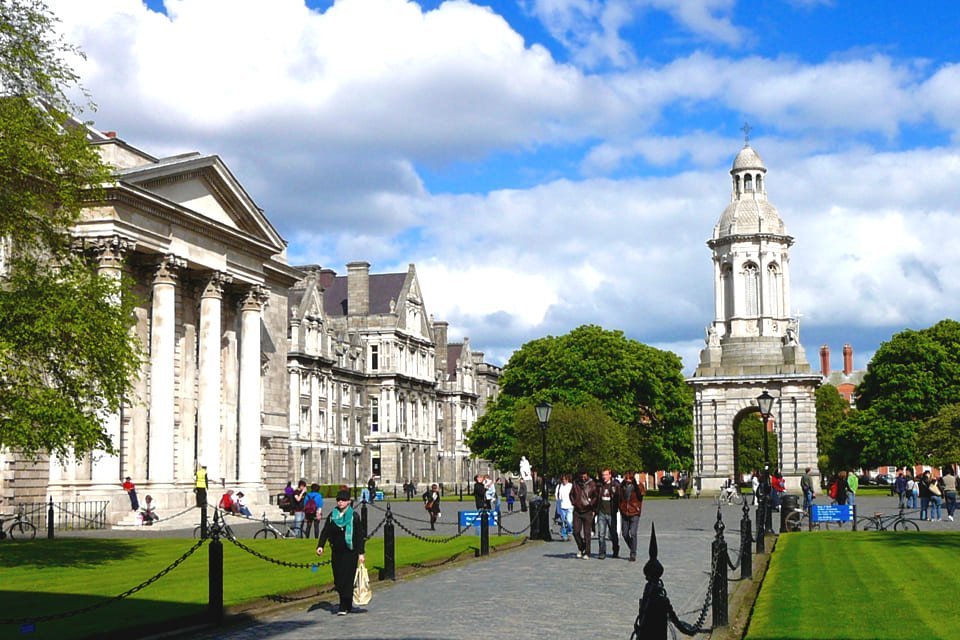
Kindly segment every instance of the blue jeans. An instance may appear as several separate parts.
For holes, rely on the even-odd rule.
[[[812,504],[814,499],[812,490],[806,489],[808,490],[804,490],[804,494],[803,511],[808,512],[810,507]]]
[[[947,511],[948,516],[953,517],[954,513],[956,509],[957,501],[957,491],[945,491],[945,503]]]
[[[911,492],[907,494],[907,508],[917,508],[918,504],[917,503],[918,497],[917,499],[917,494]]]
[[[573,510],[560,508],[559,510],[561,518],[561,527],[560,534],[562,539],[566,540],[568,536],[572,533],[573,527]]]
[[[294,528],[297,529],[297,538],[304,537],[304,523],[305,515],[303,511],[294,511]]]
[[[855,504],[855,493],[851,491],[848,491],[846,500],[846,504],[850,506],[856,505]]]
[[[597,517],[597,534],[599,555],[603,557],[606,553],[606,543],[608,536],[612,542],[612,552],[614,556],[619,556],[619,538],[616,528],[617,518],[616,514],[610,515],[600,512]]]
[[[930,503],[930,497],[920,497],[920,519],[926,521]]]
[[[907,501],[907,497],[904,491],[903,492],[898,493],[898,507],[902,509],[906,507]]]
[[[932,495],[930,499],[930,503],[931,507],[930,512],[930,520],[942,520],[941,505],[941,496]]]

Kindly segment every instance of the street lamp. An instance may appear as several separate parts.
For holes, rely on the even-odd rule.
[[[763,425],[763,438],[764,470],[760,502],[761,512],[763,516],[763,526],[767,532],[772,530],[772,513],[769,503],[771,491],[769,445],[768,427],[775,398],[764,389],[761,395],[756,398]]]
[[[358,480],[359,465],[359,461],[361,456],[361,452],[358,448],[352,453],[354,460],[354,490],[353,492],[355,500],[357,498]]]
[[[541,477],[542,497],[544,501],[548,501],[547,485],[547,450],[546,435],[549,421],[552,410],[552,405],[548,402],[544,401],[536,404],[536,411],[540,426],[541,432],[542,453],[541,460]]]

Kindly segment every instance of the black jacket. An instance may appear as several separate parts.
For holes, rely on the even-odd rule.
[[[327,516],[318,540],[317,548],[321,547],[329,540],[332,551],[336,554],[345,553],[349,553],[352,551],[346,546],[345,529],[342,529],[333,522],[332,513]],[[365,553],[365,543],[360,516],[355,510],[353,516],[353,553],[361,554]]]

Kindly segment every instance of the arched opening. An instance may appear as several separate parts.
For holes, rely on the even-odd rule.
[[[734,302],[735,296],[732,264],[726,263],[721,267],[721,280],[722,302],[723,305],[722,314],[723,319],[728,319],[735,314]]]
[[[733,426],[734,438],[734,468],[736,472],[736,482],[742,482],[749,478],[751,473],[762,469],[766,461],[764,455],[764,427],[757,407],[748,407],[742,411],[735,417]],[[779,457],[779,443],[771,419],[771,424],[767,431],[767,441],[769,460],[772,472],[777,468]]]
[[[782,292],[782,282],[780,270],[777,263],[772,262],[767,266],[769,293],[767,299],[770,315],[776,318],[782,317],[783,313]]]
[[[734,177],[734,191],[736,196],[739,196],[741,192],[741,185],[740,176],[738,175]]]
[[[748,192],[753,190],[752,179],[751,174],[744,174],[744,191],[748,191]]]
[[[756,176],[756,189],[759,193],[763,191],[763,179],[761,175]]]

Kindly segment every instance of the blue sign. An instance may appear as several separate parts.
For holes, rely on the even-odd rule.
[[[475,527],[475,533],[480,534],[481,517],[479,517],[480,511],[474,510],[470,511],[458,511],[458,519],[459,528],[463,529],[471,526]],[[487,515],[489,526],[493,527],[497,526],[497,518],[499,512],[493,511],[488,511]]]
[[[375,492],[375,501],[383,501],[384,499],[384,492],[379,490]]]
[[[36,624],[32,622],[28,623],[25,623],[20,626],[20,634],[34,633],[36,630]]]
[[[848,522],[852,521],[852,510],[850,505],[812,505],[812,522]]]

